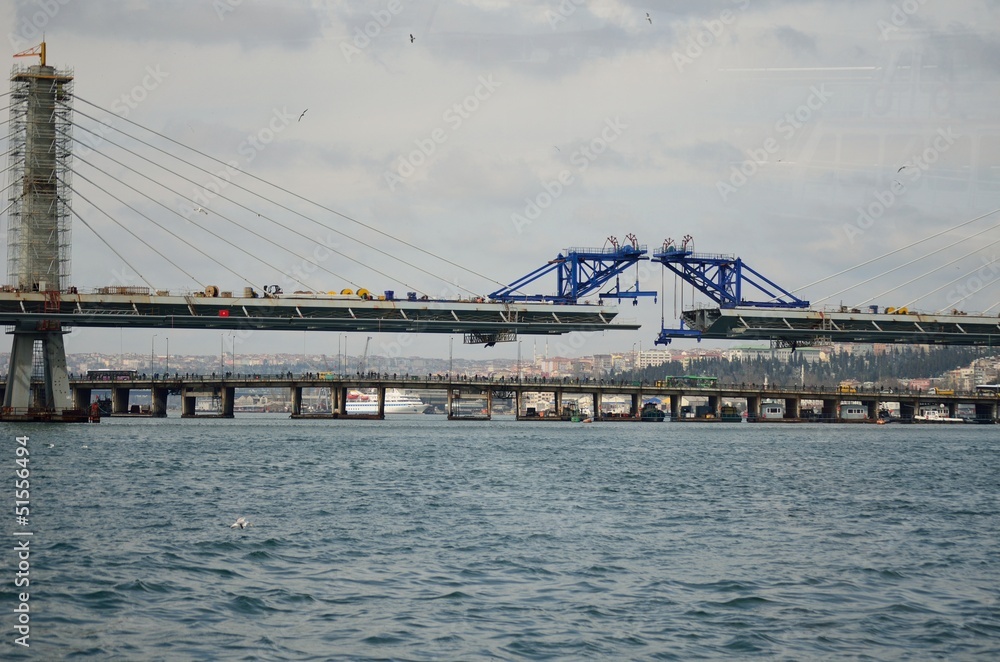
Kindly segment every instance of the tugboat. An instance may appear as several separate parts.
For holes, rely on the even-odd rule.
[[[642,421],[650,421],[661,422],[665,420],[666,416],[665,412],[658,408],[654,402],[648,402],[644,404],[640,413],[640,417]]]

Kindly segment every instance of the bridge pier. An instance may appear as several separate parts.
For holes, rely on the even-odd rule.
[[[301,416],[302,412],[302,386],[290,386],[291,412],[291,416],[295,417],[297,416]]]
[[[906,421],[912,421],[913,417],[918,413],[919,401],[904,401],[900,400],[900,419]]]
[[[592,407],[593,405],[592,414],[593,420],[600,420],[601,416],[602,395],[599,391],[595,391],[592,396]]]
[[[759,396],[746,396],[747,410],[747,418],[748,422],[758,421],[761,417],[762,398]]]
[[[66,413],[74,411],[67,370],[63,332],[59,330],[42,330],[25,328],[20,325],[13,330],[13,340],[8,370],[8,378],[4,395],[3,405],[6,411],[0,415],[0,420],[11,417],[15,419],[26,414],[28,409],[42,410],[49,420],[77,420],[72,415],[65,419]],[[33,369],[36,342],[41,343],[43,381],[39,389],[34,389],[31,380]],[[84,422],[87,417],[81,412]]]
[[[221,388],[221,403],[222,407],[220,416],[223,418],[234,418],[235,387],[226,386]],[[164,416],[165,414],[165,395],[164,397]]]
[[[75,409],[88,410],[91,401],[92,389],[87,387],[72,387],[73,406]]]
[[[784,418],[796,420],[801,418],[801,399],[798,397],[785,397],[785,409]]]
[[[182,418],[193,417],[196,415],[196,404],[197,396],[185,394],[182,397],[182,407],[181,412]]]
[[[822,401],[822,420],[826,422],[837,422],[839,419],[840,398],[833,399],[825,398]]]
[[[123,415],[128,413],[129,407],[130,387],[112,387],[111,391],[112,405],[112,415]]]
[[[986,423],[992,423],[996,421],[997,417],[997,403],[975,403],[975,416],[977,422]]]
[[[720,403],[722,398],[718,395],[709,395],[707,398],[707,403],[710,417],[717,420],[721,418]]]
[[[151,397],[150,416],[158,418],[167,417],[167,400],[170,389],[163,387],[153,387],[151,390]]]

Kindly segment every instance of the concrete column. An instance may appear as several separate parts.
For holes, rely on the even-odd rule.
[[[184,394],[182,397],[182,417],[194,417],[196,414],[196,406],[197,396]]]
[[[128,413],[130,389],[127,387],[114,387],[111,389],[112,399],[112,415]]]
[[[639,393],[631,394],[631,401],[630,416],[633,418],[638,418],[640,415],[640,410],[641,406],[640,403],[641,397]]]
[[[222,407],[221,416],[224,418],[234,418],[235,387],[221,387],[221,401]]]
[[[822,420],[829,422],[834,422],[839,420],[839,410],[840,400],[836,398],[834,399],[823,399],[822,414]]]
[[[152,417],[167,417],[167,400],[169,389],[164,387],[155,387],[151,389],[151,408],[150,412]]]
[[[33,350],[35,338],[33,334],[14,333],[4,401],[4,406],[19,409],[26,409],[32,405],[31,378],[33,363]]]
[[[997,404],[988,402],[984,403],[980,402],[975,404],[975,414],[977,421],[995,421],[997,417]]]
[[[563,394],[561,390],[557,390],[553,392],[554,397],[554,401],[555,413],[557,417],[561,417],[563,412],[562,401],[562,396]]]
[[[717,395],[709,395],[707,399],[708,401],[707,403],[711,413],[712,417],[717,419],[721,417],[720,404],[721,398]]]
[[[89,409],[91,399],[92,389],[88,387],[75,387],[72,389],[73,395],[73,408],[88,411]]]
[[[296,416],[301,415],[302,411],[302,386],[290,386],[291,408],[292,408],[291,415]]]
[[[44,371],[47,394],[46,406],[58,412],[65,409],[72,409],[72,403],[67,368],[63,334],[59,332],[50,332],[44,334],[42,338],[44,353]]]
[[[382,386],[377,387],[378,403],[378,408],[377,415],[380,420],[384,419],[385,413],[386,387]]]
[[[918,413],[919,413],[917,400],[912,400],[908,401],[900,401],[900,418],[903,420],[911,420]]]
[[[797,419],[801,418],[801,400],[797,397],[785,397],[785,412],[784,417],[787,419]]]
[[[867,417],[871,420],[877,420],[878,416],[878,412],[880,407],[880,401],[877,399],[873,400],[870,400],[865,403],[867,406]]]
[[[957,416],[957,403],[953,401],[946,403],[948,411],[948,416],[953,418]]]
[[[453,416],[453,399],[454,389],[449,386],[446,392],[446,415],[450,420]]]
[[[487,419],[492,420],[493,391],[491,387],[486,390],[486,401]]]
[[[679,420],[681,416],[681,403],[682,397],[678,394],[667,395],[669,400],[669,404],[671,420]]]
[[[594,393],[594,417],[596,421],[601,418],[602,414],[601,410],[602,406],[602,393],[598,391]]]
[[[746,396],[747,408],[747,415],[748,421],[755,421],[760,419],[761,415],[761,410],[762,398],[759,396]]]

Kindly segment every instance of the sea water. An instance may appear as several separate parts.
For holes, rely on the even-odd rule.
[[[772,659],[1000,659],[1000,428],[995,426],[833,425],[515,422],[447,422],[443,416],[395,416],[383,421],[307,421],[251,413],[232,420],[112,419],[97,425],[3,425],[4,545],[0,556],[1,659],[242,660],[404,659],[408,660],[765,658]],[[21,526],[13,519],[18,436],[28,435],[31,514]],[[16,587],[18,532],[30,531],[30,587]],[[29,649],[15,643],[23,592],[29,593]],[[229,527],[241,515],[254,525],[243,530]]]

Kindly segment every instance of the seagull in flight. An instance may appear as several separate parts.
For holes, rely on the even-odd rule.
[[[410,41],[412,44],[415,40],[415,38],[413,34],[411,34],[413,33],[409,34]]]
[[[196,207],[193,211],[196,213],[201,213],[208,214],[207,210],[206,210],[202,207],[198,206],[200,207]]]
[[[897,170],[897,174],[898,173],[905,169],[905,168],[912,167],[908,164],[902,166]]]
[[[305,115],[308,110],[308,108],[307,107],[299,116],[297,121],[301,121],[302,117]]]
[[[646,14],[646,18],[649,23],[652,24],[652,20],[650,15],[647,11]]]
[[[233,529],[239,528],[240,529],[244,529],[253,525],[245,519],[245,517],[241,516],[229,527]]]

